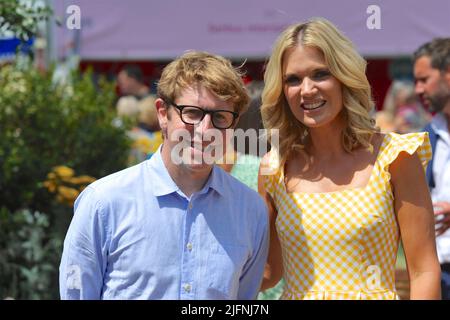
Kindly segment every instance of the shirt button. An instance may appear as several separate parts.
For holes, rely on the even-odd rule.
[[[192,288],[190,284],[184,284],[183,288],[185,292],[189,292],[188,293],[190,292]]]
[[[187,243],[186,247],[188,251],[192,251],[193,247],[192,243]]]
[[[193,207],[192,203],[189,203],[189,207],[188,205],[189,209],[190,209],[194,208]]]

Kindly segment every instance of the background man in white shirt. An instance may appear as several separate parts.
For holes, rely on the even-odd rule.
[[[450,225],[450,112],[450,38],[436,38],[418,48],[413,55],[414,67],[414,74],[416,81],[415,91],[422,99],[424,103],[435,115],[430,124],[424,129],[429,132],[433,152],[433,156],[427,168],[427,177],[431,193],[436,219],[436,235],[437,249],[442,271],[442,279],[441,283],[442,293],[442,299],[450,300],[450,233],[449,229]]]

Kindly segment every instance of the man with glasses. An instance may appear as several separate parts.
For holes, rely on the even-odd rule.
[[[158,85],[157,113],[165,142],[150,160],[96,181],[85,189],[75,203],[75,214],[66,237],[60,269],[60,290],[62,299],[254,299],[259,291],[268,249],[268,217],[265,205],[258,194],[217,167],[204,161],[213,143],[220,152],[227,129],[233,129],[239,117],[248,106],[249,98],[239,73],[227,59],[202,52],[188,52],[165,67]],[[189,141],[180,149],[180,137],[187,137]]]

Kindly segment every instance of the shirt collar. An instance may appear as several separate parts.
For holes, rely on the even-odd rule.
[[[170,194],[179,190],[178,186],[176,184],[170,176],[163,162],[161,155],[161,150],[162,144],[158,149],[147,162],[148,167],[151,173],[151,177],[154,183],[152,184],[157,187],[152,190],[154,196],[161,196]]]
[[[448,134],[447,125],[447,121],[445,117],[442,113],[437,113],[433,118],[431,122],[431,126],[434,131],[439,135],[442,136]]]
[[[211,188],[216,191],[221,195],[223,196],[225,194],[224,181],[224,171],[216,165],[213,165],[212,171],[204,187],[199,193],[205,193]]]
[[[153,195],[158,196],[162,196],[170,194],[174,192],[182,193],[182,192],[173,180],[170,175],[162,159],[161,152],[162,144],[158,149],[153,155],[147,162],[148,167],[152,174],[152,178],[155,186],[158,186],[153,191]],[[200,194],[205,193],[211,188],[219,193],[219,194],[224,195],[225,193],[224,186],[224,173],[222,169],[214,165],[211,173],[204,187],[198,192],[196,192]]]

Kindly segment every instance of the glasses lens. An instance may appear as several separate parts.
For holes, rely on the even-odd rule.
[[[181,114],[182,120],[186,123],[193,125],[199,124],[202,120],[204,118],[205,112],[202,108],[193,106],[179,106],[183,108]],[[214,126],[219,129],[225,129],[231,127],[234,122],[235,117],[233,112],[227,111],[211,111],[212,121]]]
[[[234,115],[232,112],[226,111],[215,111],[213,115],[213,124],[218,128],[224,128],[222,129],[229,128],[233,123],[234,119]]]
[[[199,108],[191,107],[184,107],[182,111],[182,120],[188,123],[192,124],[196,124],[200,122],[203,117],[203,110]]]

